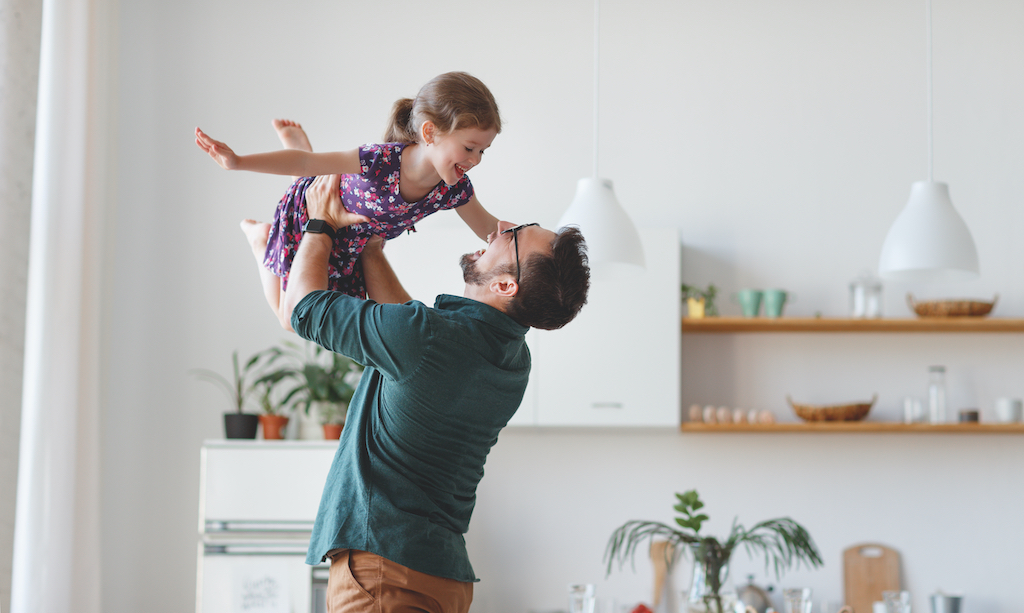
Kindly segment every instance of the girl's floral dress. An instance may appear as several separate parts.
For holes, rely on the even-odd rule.
[[[377,235],[391,240],[405,231],[415,231],[414,224],[424,217],[439,210],[456,208],[468,202],[474,191],[467,175],[451,187],[440,181],[420,202],[406,203],[401,196],[399,189],[401,155],[406,143],[366,144],[360,150],[361,173],[341,175],[340,195],[343,203],[350,212],[367,216],[371,221],[338,229],[330,257],[328,288],[365,299],[365,285],[359,256],[371,236]],[[302,229],[308,220],[304,196],[306,189],[316,177],[303,177],[294,182],[279,202],[269,236],[263,265],[282,279],[282,288],[286,287],[290,267],[302,236]]]

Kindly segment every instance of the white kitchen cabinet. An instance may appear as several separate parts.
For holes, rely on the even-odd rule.
[[[554,331],[532,330],[530,334],[534,364],[527,398],[511,425],[570,426],[677,427],[680,422],[680,336],[678,332],[680,317],[680,256],[678,231],[673,229],[639,229],[647,263],[645,268],[632,270],[626,276],[606,277],[595,274],[587,304],[577,318],[563,329]]]
[[[304,562],[311,532],[328,472],[338,445],[337,441],[214,440],[205,442],[201,450],[200,495],[196,598],[196,613],[318,613],[326,610],[325,588],[328,565],[309,566]]]
[[[677,229],[650,228],[639,230],[645,251],[646,268],[633,270],[623,277],[602,278],[595,274],[588,302],[577,319],[560,331],[531,330],[526,337],[533,357],[533,370],[522,406],[509,424],[513,426],[678,426],[680,422],[680,253]],[[459,255],[480,246],[466,228],[430,228],[387,244],[386,254],[409,293],[415,298],[431,305],[437,292],[461,294],[463,284],[457,263]]]

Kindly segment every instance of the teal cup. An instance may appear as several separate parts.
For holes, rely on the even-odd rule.
[[[744,289],[737,292],[737,299],[740,305],[744,317],[757,317],[759,313],[763,294],[762,290],[748,289]]]
[[[765,311],[765,316],[769,318],[778,318],[782,316],[783,309],[788,297],[788,293],[780,289],[769,289],[763,291],[763,299]]]

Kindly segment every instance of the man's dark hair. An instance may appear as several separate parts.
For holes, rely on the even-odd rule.
[[[540,329],[550,330],[559,329],[574,319],[586,302],[590,283],[590,272],[585,241],[578,228],[569,226],[561,229],[551,245],[551,254],[534,253],[522,262],[519,289],[515,297],[509,301],[506,313],[520,324]]]

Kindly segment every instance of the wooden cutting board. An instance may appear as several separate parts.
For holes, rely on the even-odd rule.
[[[855,613],[872,613],[873,602],[882,600],[882,592],[886,590],[900,590],[899,557],[898,552],[881,544],[863,543],[851,547],[843,551],[845,603],[853,607]]]

